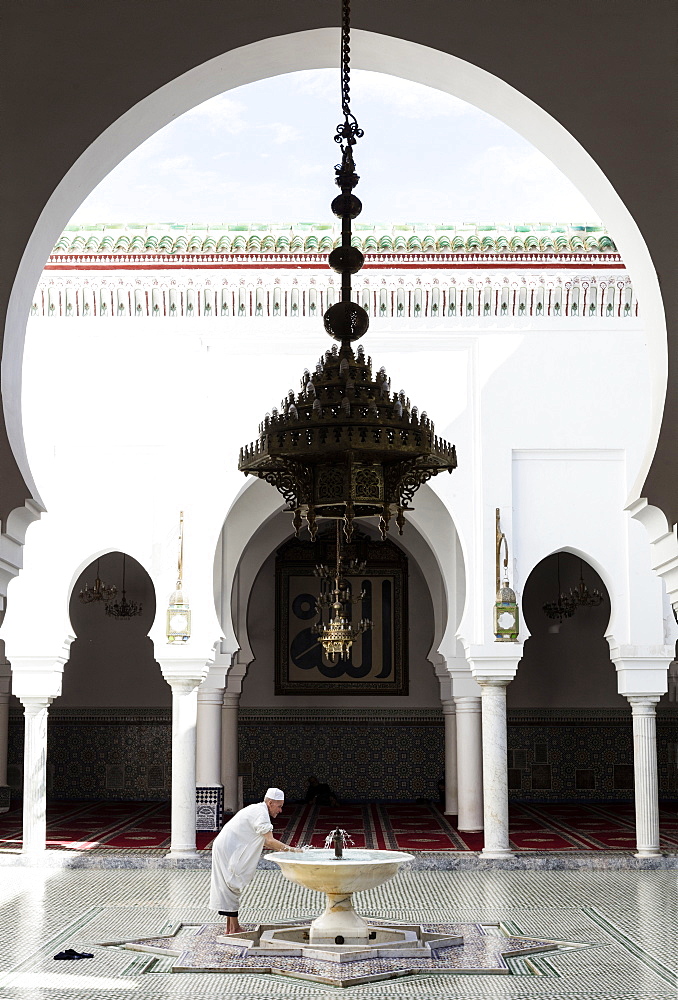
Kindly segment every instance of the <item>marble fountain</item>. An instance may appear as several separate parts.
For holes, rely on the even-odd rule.
[[[223,935],[223,923],[198,925],[179,923],[169,935],[106,944],[148,954],[148,971],[170,971],[174,973],[206,972],[271,974],[341,987],[352,986],[418,974],[483,973],[514,974],[512,962],[565,947],[570,950],[584,945],[528,938],[504,931],[499,924],[443,923],[414,924],[360,916],[353,907],[353,894],[372,889],[395,877],[402,866],[415,858],[404,852],[345,848],[344,831],[337,830],[329,837],[325,849],[303,849],[300,853],[280,852],[266,856],[266,861],[275,863],[288,880],[326,895],[325,912],[310,922],[299,919],[271,924],[246,925],[240,933]],[[524,967],[517,968],[516,974],[525,975]],[[536,966],[534,974],[543,975],[543,970]]]
[[[369,921],[356,912],[353,905],[353,894],[375,888],[396,876],[401,865],[414,859],[412,855],[400,851],[352,849],[345,846],[350,840],[344,830],[335,830],[328,836],[325,849],[305,849],[299,853],[276,852],[265,856],[265,860],[276,863],[286,878],[308,889],[324,893],[326,900],[324,912],[309,924],[260,925],[248,932],[218,937],[218,943],[241,947],[244,953],[297,957],[325,962],[344,963],[367,959],[430,957],[434,950],[463,944],[463,936],[445,933],[426,932],[420,925]]]

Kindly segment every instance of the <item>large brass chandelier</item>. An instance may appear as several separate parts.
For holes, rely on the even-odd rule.
[[[315,571],[321,582],[321,592],[316,604],[316,612],[319,616],[319,621],[311,627],[312,633],[317,636],[327,658],[334,664],[340,659],[348,659],[353,642],[362,634],[373,627],[373,622],[363,617],[354,627],[351,615],[351,606],[362,601],[365,596],[364,591],[353,596],[345,576],[359,576],[365,571],[365,563],[355,561],[345,562],[342,549],[340,523],[337,519],[336,536],[336,565],[333,567],[322,564],[317,565]],[[325,608],[328,610],[328,622],[323,621]]]
[[[342,0],[341,81],[343,119],[334,137],[341,148],[341,163],[334,168],[340,192],[331,205],[333,213],[342,220],[341,244],[329,254],[329,266],[341,276],[341,299],[324,313],[325,330],[338,342],[319,361],[313,372],[305,371],[298,394],[291,390],[280,406],[265,416],[256,441],[240,450],[239,470],[257,476],[275,486],[288,503],[297,537],[305,517],[313,540],[317,534],[317,518],[343,519],[346,540],[352,537],[354,517],[377,517],[383,539],[393,517],[401,535],[407,510],[418,487],[445,469],[451,473],[457,464],[454,446],[436,436],[432,421],[401,392],[394,392],[384,367],[373,373],[372,362],[360,346],[355,353],[351,345],[368,331],[368,313],[352,299],[351,278],[365,264],[362,252],[352,245],[351,222],[362,212],[362,202],[352,193],[358,182],[352,148],[364,134],[350,108],[350,0]]]

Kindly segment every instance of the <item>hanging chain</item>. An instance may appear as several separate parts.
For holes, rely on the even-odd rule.
[[[363,137],[364,131],[359,127],[356,119],[350,109],[350,0],[343,0],[342,9],[341,65],[341,87],[342,111],[345,120],[339,124],[334,138],[337,143],[341,144],[345,142],[349,146],[355,145],[357,139]],[[346,149],[342,145],[342,150]]]

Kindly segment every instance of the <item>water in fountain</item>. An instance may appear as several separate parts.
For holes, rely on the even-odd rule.
[[[342,849],[350,848],[355,846],[351,837],[345,830],[338,828],[329,833],[325,841],[324,847],[327,850],[335,846],[337,837],[337,834],[341,842]]]

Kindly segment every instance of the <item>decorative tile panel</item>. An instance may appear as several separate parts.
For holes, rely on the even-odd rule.
[[[311,773],[328,782],[341,798],[356,801],[438,799],[438,780],[444,775],[444,727],[441,709],[333,708],[269,708],[240,710],[240,760],[244,766],[244,798],[257,798],[270,783],[284,787],[291,798],[303,798]],[[510,710],[508,722],[510,798],[515,801],[632,801],[633,742],[630,710]],[[53,709],[49,715],[48,744],[49,795],[56,799],[164,800],[171,796],[171,713],[169,709]],[[657,720],[659,785],[661,797],[675,800],[678,789],[678,709],[661,708]],[[14,796],[21,793],[23,762],[23,713],[10,711],[8,783]],[[550,787],[545,769],[550,768]]]

